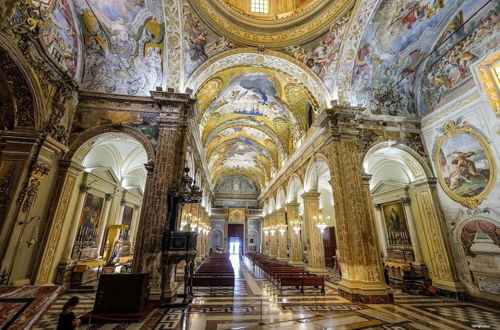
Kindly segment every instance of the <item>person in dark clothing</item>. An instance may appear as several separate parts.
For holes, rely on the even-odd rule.
[[[81,320],[74,315],[73,310],[79,303],[79,298],[75,296],[71,298],[67,301],[63,307],[63,310],[59,317],[58,323],[57,330],[72,330],[77,328],[81,324]]]

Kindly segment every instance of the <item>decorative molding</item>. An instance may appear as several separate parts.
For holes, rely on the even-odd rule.
[[[36,162],[32,167],[30,171],[28,182],[26,182],[19,194],[16,204],[21,206],[21,212],[27,214],[31,208],[37,196],[38,191],[42,181],[45,176],[49,173],[50,169],[50,165],[46,163],[40,162]]]
[[[488,142],[482,134],[472,127],[466,122],[459,126],[455,121],[451,120],[445,123],[443,127],[445,133],[437,138],[434,148],[434,163],[441,187],[448,196],[457,202],[469,208],[477,208],[486,198],[495,185],[496,183],[497,169],[494,155],[493,155]],[[452,191],[450,187],[446,182],[440,166],[440,154],[441,148],[446,141],[460,134],[466,134],[471,136],[478,141],[486,156],[489,168],[489,177],[486,186],[478,193],[473,196],[462,196]],[[455,152],[463,153],[465,152],[459,150]]]

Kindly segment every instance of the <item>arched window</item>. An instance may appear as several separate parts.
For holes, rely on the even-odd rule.
[[[256,13],[269,13],[269,0],[251,0],[251,12]]]

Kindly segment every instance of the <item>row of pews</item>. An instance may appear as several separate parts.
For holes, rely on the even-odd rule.
[[[206,258],[196,271],[193,277],[193,287],[233,287],[234,290],[235,278],[234,271],[228,253],[212,253],[207,259]]]
[[[304,287],[312,287],[316,289],[319,289],[322,294],[325,294],[325,281],[324,277],[309,273],[303,269],[289,265],[285,263],[259,253],[253,252],[247,252],[247,256],[253,264],[254,270],[257,265],[279,289],[282,293],[285,288],[300,289],[301,294],[304,294]]]

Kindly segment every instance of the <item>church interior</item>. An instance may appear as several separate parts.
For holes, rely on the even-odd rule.
[[[2,0],[0,6],[0,329],[437,329],[500,328],[500,0]]]

